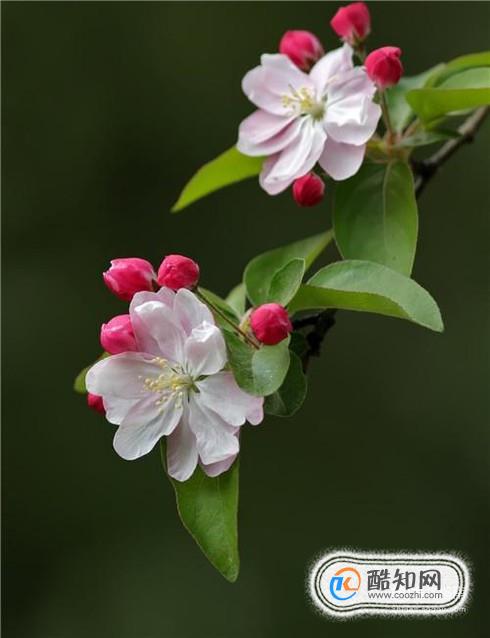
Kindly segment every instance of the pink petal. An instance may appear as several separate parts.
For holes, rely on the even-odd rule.
[[[167,470],[170,476],[179,481],[185,481],[191,477],[197,465],[198,459],[197,445],[196,438],[189,426],[189,410],[187,407],[178,426],[167,438]]]
[[[328,53],[319,60],[313,67],[310,72],[310,78],[313,82],[319,95],[323,95],[326,89],[328,83],[332,81],[337,75],[345,72],[353,68],[352,57],[352,49],[347,43],[341,47]]]
[[[338,181],[346,179],[357,173],[363,161],[365,150],[365,145],[358,145],[345,144],[334,141],[332,138],[328,138],[325,144],[324,150],[319,160],[320,165],[333,179]]]

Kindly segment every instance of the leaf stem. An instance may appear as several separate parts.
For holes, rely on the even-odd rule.
[[[395,134],[392,125],[390,117],[388,105],[387,103],[385,91],[379,90],[380,100],[380,104],[385,125],[388,135],[388,143],[392,144],[395,138]]]
[[[226,322],[242,337],[252,346],[256,349],[259,349],[259,346],[250,337],[223,312],[206,297],[198,287],[194,291],[196,295],[218,315]]]

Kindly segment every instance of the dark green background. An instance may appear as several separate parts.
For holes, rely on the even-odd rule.
[[[2,3],[3,31],[4,414],[3,423],[6,635],[10,638],[226,638],[303,636],[314,637],[470,637],[482,635],[488,598],[487,474],[488,290],[488,122],[475,145],[461,150],[422,197],[419,248],[414,277],[439,300],[447,328],[442,336],[394,319],[342,312],[311,372],[309,400],[292,420],[268,419],[258,429],[246,428],[242,445],[240,530],[242,566],[239,582],[232,586],[211,568],[178,522],[171,490],[155,452],[137,462],[124,462],[111,450],[113,427],[87,408],[71,387],[76,372],[97,357],[99,324],[126,307],[106,291],[100,275],[112,257],[143,256],[157,263],[172,250],[193,256],[201,263],[203,284],[222,294],[238,281],[245,263],[258,252],[320,230],[329,225],[329,203],[311,210],[296,209],[288,193],[270,199],[252,180],[216,194],[174,217],[168,208],[195,168],[234,143],[239,121],[252,110],[240,90],[240,79],[264,51],[273,51],[287,28],[308,28],[320,35],[328,49],[337,46],[328,24],[336,3]],[[334,546],[376,549],[452,550],[463,552],[474,566],[474,596],[467,615],[449,619],[371,619],[340,623],[318,616],[307,601],[304,582],[308,563],[322,550]],[[400,44],[407,73],[412,75],[440,61],[488,47],[489,7],[487,3],[425,3],[372,3],[373,45]]]

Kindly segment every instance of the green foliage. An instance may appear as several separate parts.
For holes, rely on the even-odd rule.
[[[416,93],[417,90],[425,90],[443,87],[448,79],[466,70],[473,69],[480,71],[479,67],[490,67],[490,52],[486,51],[458,57],[446,64],[440,64],[424,72],[412,77],[403,77],[397,85],[387,90],[387,97],[391,122],[395,131],[400,132],[407,126],[416,114],[421,115],[425,121],[460,108],[474,108],[487,102],[481,102],[482,95],[465,96],[465,100],[473,100],[468,106],[456,107],[449,103],[455,100],[462,100],[464,96],[456,96],[427,93]],[[459,86],[456,88],[488,88],[488,84],[477,86],[467,84],[466,86]],[[427,118],[422,103],[427,97],[431,103],[427,105]],[[436,116],[431,115],[433,108],[436,108]],[[447,100],[447,105],[443,108],[443,102]],[[445,89],[451,88],[445,85]]]
[[[307,285],[302,285],[291,303],[291,310],[297,311],[308,309],[335,308],[376,313],[406,319],[438,332],[443,331],[443,324],[437,304],[427,291],[410,278],[379,264],[365,261],[351,260],[332,264],[320,270],[309,280]]]
[[[289,339],[285,339],[276,345],[272,346],[263,345],[257,350],[246,343],[235,333],[228,330],[223,330],[228,351],[230,365],[238,385],[249,394],[260,396],[268,396],[280,388],[286,376],[289,367],[290,355],[288,347]]]
[[[414,194],[413,179],[410,167],[404,161],[393,161],[387,164],[366,163],[355,176],[337,185],[335,193],[334,214],[333,218],[336,243],[343,257],[347,259],[358,259],[380,263],[406,275],[410,275],[415,255],[418,229],[418,217],[417,206]]]
[[[230,291],[225,300],[229,307],[231,307],[238,317],[240,317],[245,313],[246,305],[246,290],[243,282],[236,286]]]
[[[415,115],[411,107],[406,100],[406,96],[409,91],[423,87],[429,78],[439,71],[443,69],[445,65],[438,65],[428,70],[413,77],[402,77],[398,84],[388,89],[386,93],[390,115],[390,120],[394,130],[400,132],[408,125]]]
[[[175,212],[180,211],[192,203],[213,192],[234,183],[259,174],[264,158],[249,157],[239,152],[236,147],[232,147],[200,168],[186,185],[171,210]]]
[[[236,581],[239,571],[238,535],[237,526],[239,481],[239,461],[238,458],[228,471],[216,477],[208,477],[198,465],[191,478],[184,482],[180,482],[169,477],[175,492],[178,512],[183,524],[213,566],[230,582]],[[161,460],[166,471],[166,446],[162,438],[161,447]]]
[[[322,233],[264,253],[254,258],[247,266],[244,273],[244,281],[249,299],[255,306],[270,301],[271,285],[277,273],[287,265],[294,260],[304,260],[304,269],[307,270],[318,256],[332,240],[332,230]],[[288,294],[295,285],[294,272],[299,273],[299,265],[287,267],[288,278],[278,274],[278,279],[287,281],[287,291],[284,296]],[[274,294],[279,295],[277,279],[273,290]]]
[[[301,283],[305,270],[305,259],[294,259],[276,272],[271,281],[268,296],[268,301],[277,303],[286,306],[296,293]]]
[[[449,114],[490,104],[490,68],[477,68],[475,69],[468,69],[453,75],[436,87],[412,90],[407,94],[406,98],[412,108],[426,124],[436,119]]]
[[[302,363],[299,357],[294,352],[290,352],[291,359],[289,369],[283,383],[279,389],[265,399],[264,408],[266,413],[282,417],[292,416],[301,406],[305,399],[307,391],[307,380],[302,368]]]
[[[210,306],[217,324],[221,327],[228,327],[229,323],[217,312],[215,312],[213,306],[219,310],[228,320],[235,324],[239,323],[239,317],[231,306],[227,302],[217,295],[209,290],[199,287],[198,291],[204,300],[208,302]]]

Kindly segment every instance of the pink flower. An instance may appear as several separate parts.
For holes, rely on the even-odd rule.
[[[157,280],[161,286],[165,286],[173,290],[178,290],[181,288],[194,288],[198,282],[200,273],[198,264],[191,259],[181,255],[169,255],[164,258],[159,268]]]
[[[402,52],[400,48],[391,46],[387,46],[372,51],[367,57],[365,61],[366,70],[369,76],[381,90],[394,85],[398,83],[403,73],[403,67],[400,58]]]
[[[294,31],[287,31],[281,39],[279,46],[279,52],[288,56],[293,63],[301,69],[307,71],[318,59],[324,55],[323,47],[317,37],[309,31],[299,30]]]
[[[295,180],[292,187],[294,199],[299,206],[306,207],[310,207],[314,206],[323,200],[324,195],[325,185],[322,179],[314,173],[310,173]]]
[[[116,451],[123,459],[132,460],[149,453],[163,436],[167,437],[167,466],[169,474],[178,481],[185,481],[191,476],[198,462],[209,476],[216,476],[229,468],[239,452],[239,429],[247,421],[255,425],[263,420],[263,398],[249,395],[239,388],[232,373],[226,369],[227,355],[224,339],[209,309],[190,291],[184,288],[176,293],[165,287],[156,293],[142,292],[135,294],[130,306],[130,314],[138,351],[121,353],[100,360],[87,372],[86,383],[88,391],[102,397],[108,421],[118,426],[113,444]]]
[[[246,74],[242,83],[243,91],[259,109],[241,122],[237,149],[248,156],[267,156],[260,175],[260,184],[268,194],[274,195],[284,190],[296,179],[310,172],[317,162],[333,179],[342,180],[354,175],[362,164],[366,144],[375,131],[381,112],[380,107],[372,101],[376,89],[363,68],[353,66],[351,46],[345,44],[342,48],[329,52],[315,64],[309,74],[305,74],[292,63],[287,56],[279,54],[261,56],[261,64]]]
[[[118,354],[122,352],[134,351],[137,349],[135,337],[132,327],[130,314],[120,315],[113,318],[107,323],[102,325],[100,335],[100,342],[104,350],[111,354]]]
[[[125,301],[130,301],[136,292],[152,290],[153,281],[156,276],[152,266],[148,261],[138,258],[120,258],[112,260],[110,269],[103,273],[103,279],[107,286],[116,296]]]
[[[250,324],[253,332],[259,341],[267,345],[274,345],[285,339],[292,330],[292,326],[286,309],[278,303],[266,303],[253,310],[250,317]]]
[[[103,400],[101,396],[95,395],[89,392],[87,395],[87,403],[88,407],[95,411],[99,412],[101,414],[105,415],[105,410]]]
[[[338,10],[330,23],[331,26],[338,36],[353,46],[363,41],[371,31],[371,23],[369,11],[365,3],[361,2],[356,2],[340,8]]]

